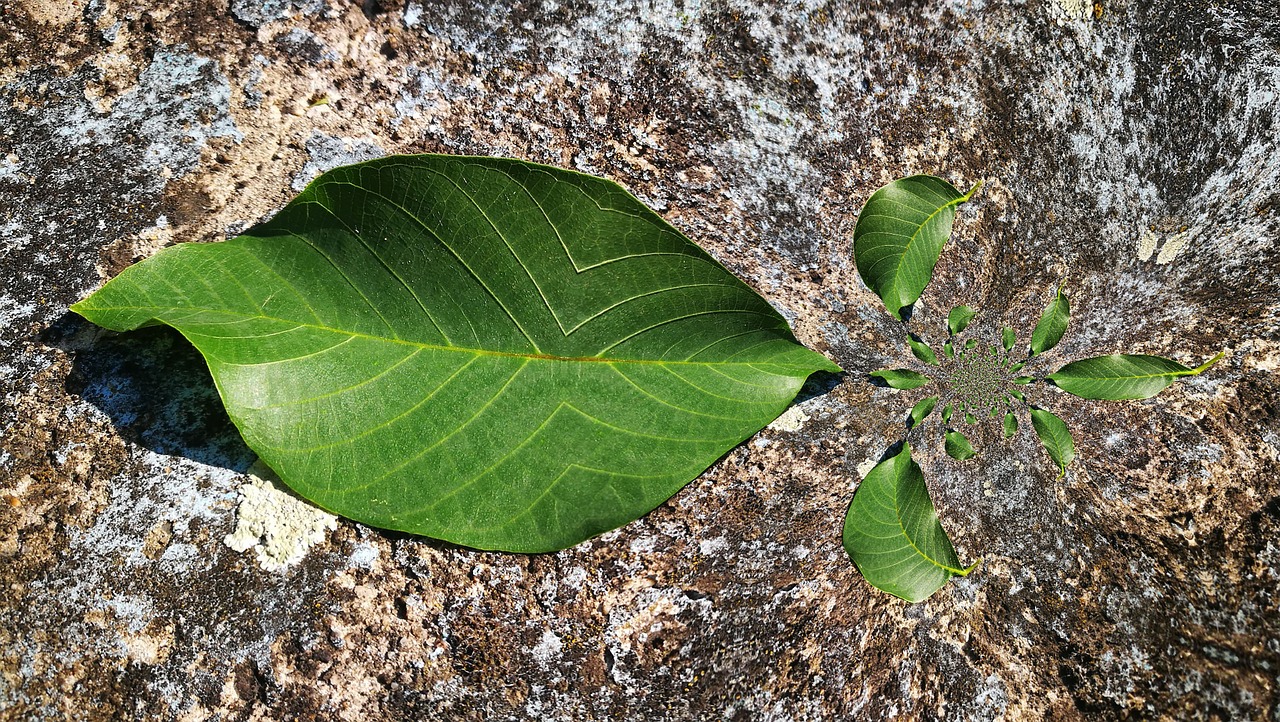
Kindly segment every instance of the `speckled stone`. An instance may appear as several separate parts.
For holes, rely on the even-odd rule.
[[[22,0],[0,5],[0,720],[407,720],[1280,719],[1280,255],[1280,14],[1269,1],[1016,0],[543,2]],[[414,151],[514,156],[606,176],[626,185],[785,312],[802,341],[832,356],[848,373],[811,385],[797,412],[755,436],[646,518],[562,553],[532,556],[480,553],[342,522],[298,564],[275,573],[224,546],[253,457],[225,416],[199,356],[171,331],[107,334],[67,314],[67,307],[124,268],[174,242],[221,240],[274,213],[316,172],[350,160]],[[1073,428],[1079,457],[1062,480],[1030,431],[1004,442],[996,425],[972,427],[978,457],[961,465],[926,443],[916,453],[962,559],[984,562],[921,605],[907,605],[867,586],[839,544],[842,518],[862,472],[904,435],[906,412],[926,391],[896,392],[869,384],[868,371],[913,363],[902,330],[855,275],[851,237],[859,206],[879,184],[918,171],[985,186],[959,214],[955,235],[910,323],[930,342],[941,342],[947,309],[963,302],[983,310],[970,327],[994,340],[1006,324],[1025,339],[1056,285],[1065,279],[1074,317],[1064,341],[1031,371],[1106,352],[1156,353],[1194,365],[1225,349],[1220,364],[1146,402],[1087,402],[1038,387],[1035,396]]]

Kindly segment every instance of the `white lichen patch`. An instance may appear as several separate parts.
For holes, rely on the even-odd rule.
[[[1157,265],[1164,265],[1170,263],[1175,259],[1184,251],[1188,244],[1191,237],[1191,231],[1184,231],[1168,238],[1157,256],[1156,261]]]
[[[856,467],[856,470],[860,478],[865,479],[870,472],[878,464],[878,458],[874,457],[869,457]]]
[[[1094,13],[1094,3],[1090,0],[1056,0],[1049,5],[1059,22],[1086,20],[1090,19]]]
[[[803,426],[811,417],[798,405],[794,405],[789,408],[768,426],[769,429],[790,432],[796,432],[801,430]]]
[[[1148,228],[1142,232],[1138,242],[1138,249],[1137,254],[1140,261],[1148,261],[1155,252],[1158,245],[1159,239],[1155,233]]]
[[[262,462],[257,462],[249,470],[249,481],[240,486],[236,530],[224,538],[224,543],[233,550],[243,552],[252,548],[261,567],[269,571],[281,571],[300,562],[311,547],[324,541],[327,532],[337,527],[337,517],[310,504],[280,489],[274,475]]]

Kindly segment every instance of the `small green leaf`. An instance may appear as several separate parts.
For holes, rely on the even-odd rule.
[[[944,424],[949,423],[954,411],[952,403],[948,403],[943,409],[941,418]]]
[[[889,386],[896,389],[906,390],[918,388],[929,383],[930,379],[922,374],[905,369],[898,369],[892,370],[886,369],[871,373],[870,376],[881,379]]]
[[[1004,327],[1002,330],[1002,344],[1005,351],[1008,351],[1012,349],[1016,342],[1016,335],[1013,329],[1009,327]]]
[[[922,400],[913,406],[910,412],[911,424],[911,429],[919,426],[929,414],[933,411],[939,399],[939,396],[932,396]]]
[[[966,437],[957,431],[952,430],[945,433],[945,450],[948,455],[957,460],[963,461],[975,456],[976,452]]]
[[[939,365],[939,361],[935,352],[925,343],[920,339],[913,335],[909,335],[908,342],[914,356],[918,359],[924,362],[935,366]]]
[[[945,354],[947,358],[951,359],[955,358],[955,353],[953,344],[951,340],[947,340],[944,344],[943,349]]]
[[[1025,395],[1021,391],[1014,389],[1010,389],[1009,394],[1018,400],[1025,403],[1026,401]]]
[[[1062,338],[1069,321],[1070,314],[1068,298],[1059,288],[1053,300],[1045,309],[1033,332],[1031,343],[1031,355],[1034,356],[1049,350],[1056,346]]]
[[[969,323],[977,314],[976,310],[966,305],[953,308],[948,315],[948,327],[952,335],[959,334],[967,327]]]
[[[977,186],[965,195],[945,180],[925,175],[917,175],[892,182],[874,192],[861,211],[854,233],[855,260],[859,275],[869,288],[879,295],[891,315],[903,321],[901,309],[915,303],[931,279],[934,268],[950,235],[956,206],[970,199]]]
[[[900,452],[876,465],[859,485],[847,513],[843,537],[846,550],[866,580],[876,588],[911,602],[923,601],[943,586],[951,577],[968,575],[978,563],[963,569],[954,548],[940,524],[920,467],[911,457],[911,446],[905,442]]]
[[[1071,362],[1046,378],[1068,393],[1087,399],[1106,400],[1122,400],[1145,399],[1154,396],[1182,377],[1198,375],[1213,365],[1224,356],[1220,353],[1204,364],[1193,369],[1166,358],[1154,356],[1117,354]]]
[[[970,339],[965,343],[964,348],[968,350],[972,349],[977,346],[979,342],[978,339]]]
[[[1016,434],[1018,427],[1018,423],[1016,415],[1012,412],[1007,412],[1004,417],[1003,423],[1004,431],[1004,438],[1011,438]]]
[[[965,419],[966,423],[972,425],[977,423],[977,419],[974,414],[970,412],[965,412]]]
[[[1047,410],[1032,407],[1031,414],[1034,429],[1051,457],[1060,468],[1059,478],[1065,473],[1065,469],[1075,457],[1073,440],[1067,427],[1061,419]]]
[[[797,344],[782,316],[754,291],[617,184],[578,173],[509,159],[425,155],[390,157],[331,170],[314,181],[273,218],[230,241],[175,245],[126,270],[72,310],[117,332],[162,323],[178,329],[204,357],[230,418],[248,444],[293,490],[328,510],[368,524],[485,549],[530,552],[558,550],[627,523],[662,503],[724,454],[784,411],[811,372],[836,365]]]
[[[1021,385],[1026,385],[1032,383],[1034,380],[1034,378],[1030,376],[1020,376],[1013,379],[1013,383]]]
[[[1016,363],[1009,367],[1008,371],[1011,373],[1016,373],[1021,370],[1025,367],[1025,363]]]

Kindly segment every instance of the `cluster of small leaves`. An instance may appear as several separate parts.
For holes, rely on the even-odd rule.
[[[938,428],[946,455],[964,462],[978,453],[956,424],[975,424],[982,418],[1000,418],[1006,440],[1018,433],[1020,412],[1029,416],[1034,430],[1062,478],[1075,457],[1075,443],[1064,420],[1028,398],[1029,385],[1053,386],[1084,399],[1126,400],[1151,398],[1180,378],[1201,373],[1222,356],[1193,369],[1157,356],[1115,354],[1074,361],[1043,377],[1019,375],[1032,360],[1058,346],[1070,321],[1070,301],[1060,286],[1040,316],[1027,346],[1018,349],[1015,330],[1002,327],[999,346],[961,335],[979,312],[967,306],[957,306],[948,315],[948,334],[940,355],[908,327],[906,341],[913,355],[927,367],[923,372],[905,368],[879,370],[870,374],[875,382],[895,389],[914,389],[933,384],[939,392],[920,401],[910,410],[907,438],[870,471],[855,495],[845,520],[845,547],[864,576],[875,587],[913,602],[927,598],[954,576],[967,575],[975,566],[963,567],[935,512],[921,469],[911,458],[911,438],[919,437],[935,409],[941,405]],[[855,252],[860,275],[894,317],[909,324],[910,313],[903,313],[922,295],[950,233],[955,207],[971,198],[939,178],[915,176],[893,182],[877,191],[866,204],[855,230]]]

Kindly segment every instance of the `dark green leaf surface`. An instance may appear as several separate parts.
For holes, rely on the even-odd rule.
[[[946,356],[948,359],[954,358],[955,354],[953,344],[951,340],[949,340],[944,343],[943,349]]]
[[[1013,329],[1009,327],[1004,327],[1002,330],[1002,345],[1004,350],[1008,351],[1012,349],[1016,342],[1016,335]]]
[[[1059,288],[1053,300],[1045,309],[1033,332],[1031,343],[1031,355],[1038,355],[1056,346],[1061,339],[1069,322],[1070,314],[1068,297]]]
[[[1073,440],[1065,423],[1057,416],[1043,409],[1031,408],[1031,415],[1033,426],[1043,445],[1060,470],[1059,476],[1063,475],[1067,467],[1075,457]]]
[[[912,428],[920,425],[929,415],[934,409],[939,399],[938,395],[923,399],[915,405],[914,405],[910,412],[910,417],[912,421]]]
[[[1151,398],[1180,378],[1198,375],[1222,358],[1221,352],[1208,362],[1193,369],[1166,358],[1146,355],[1117,354],[1080,360],[1068,364],[1046,378],[1064,390],[1082,398],[1102,400],[1127,400]]]
[[[1018,423],[1016,415],[1012,412],[1008,412],[1004,415],[1003,424],[1004,438],[1011,438],[1017,433],[1018,427]]]
[[[890,314],[902,321],[901,309],[912,305],[920,296],[931,278],[934,268],[951,233],[955,206],[968,200],[977,187],[965,195],[945,180],[925,175],[916,175],[890,183],[874,192],[861,211],[854,233],[855,259],[860,277],[883,301]]]
[[[950,403],[944,406],[941,417],[944,424],[949,423],[951,418],[953,414],[953,405]]]
[[[916,372],[905,369],[899,369],[891,370],[887,369],[873,372],[869,376],[882,379],[892,388],[906,390],[918,388],[931,382],[928,377]]]
[[[911,457],[911,446],[906,443],[897,455],[878,463],[861,483],[848,510],[844,530],[844,546],[866,580],[876,588],[912,602],[925,600],[953,577],[967,575],[977,564],[963,569],[953,546],[939,522],[920,468]]]
[[[964,435],[957,431],[952,430],[945,433],[945,450],[948,455],[955,459],[962,461],[969,459],[977,454],[970,442]]]
[[[908,343],[914,356],[918,359],[924,362],[935,366],[939,365],[939,361],[935,352],[925,343],[911,334],[908,338]]]
[[[530,551],[562,549],[645,514],[786,408],[810,372],[838,367],[796,343],[783,318],[746,285],[615,183],[575,173],[511,160],[408,155],[349,166],[322,175],[273,219],[228,242],[174,246],[127,270],[73,309],[93,322],[120,331],[159,323],[175,327],[203,353],[227,409],[246,441],[296,492],[331,511],[366,523],[481,548]]]
[[[949,312],[948,319],[948,327],[951,334],[958,334],[962,332],[976,315],[977,311],[971,307],[962,305],[954,308]]]

